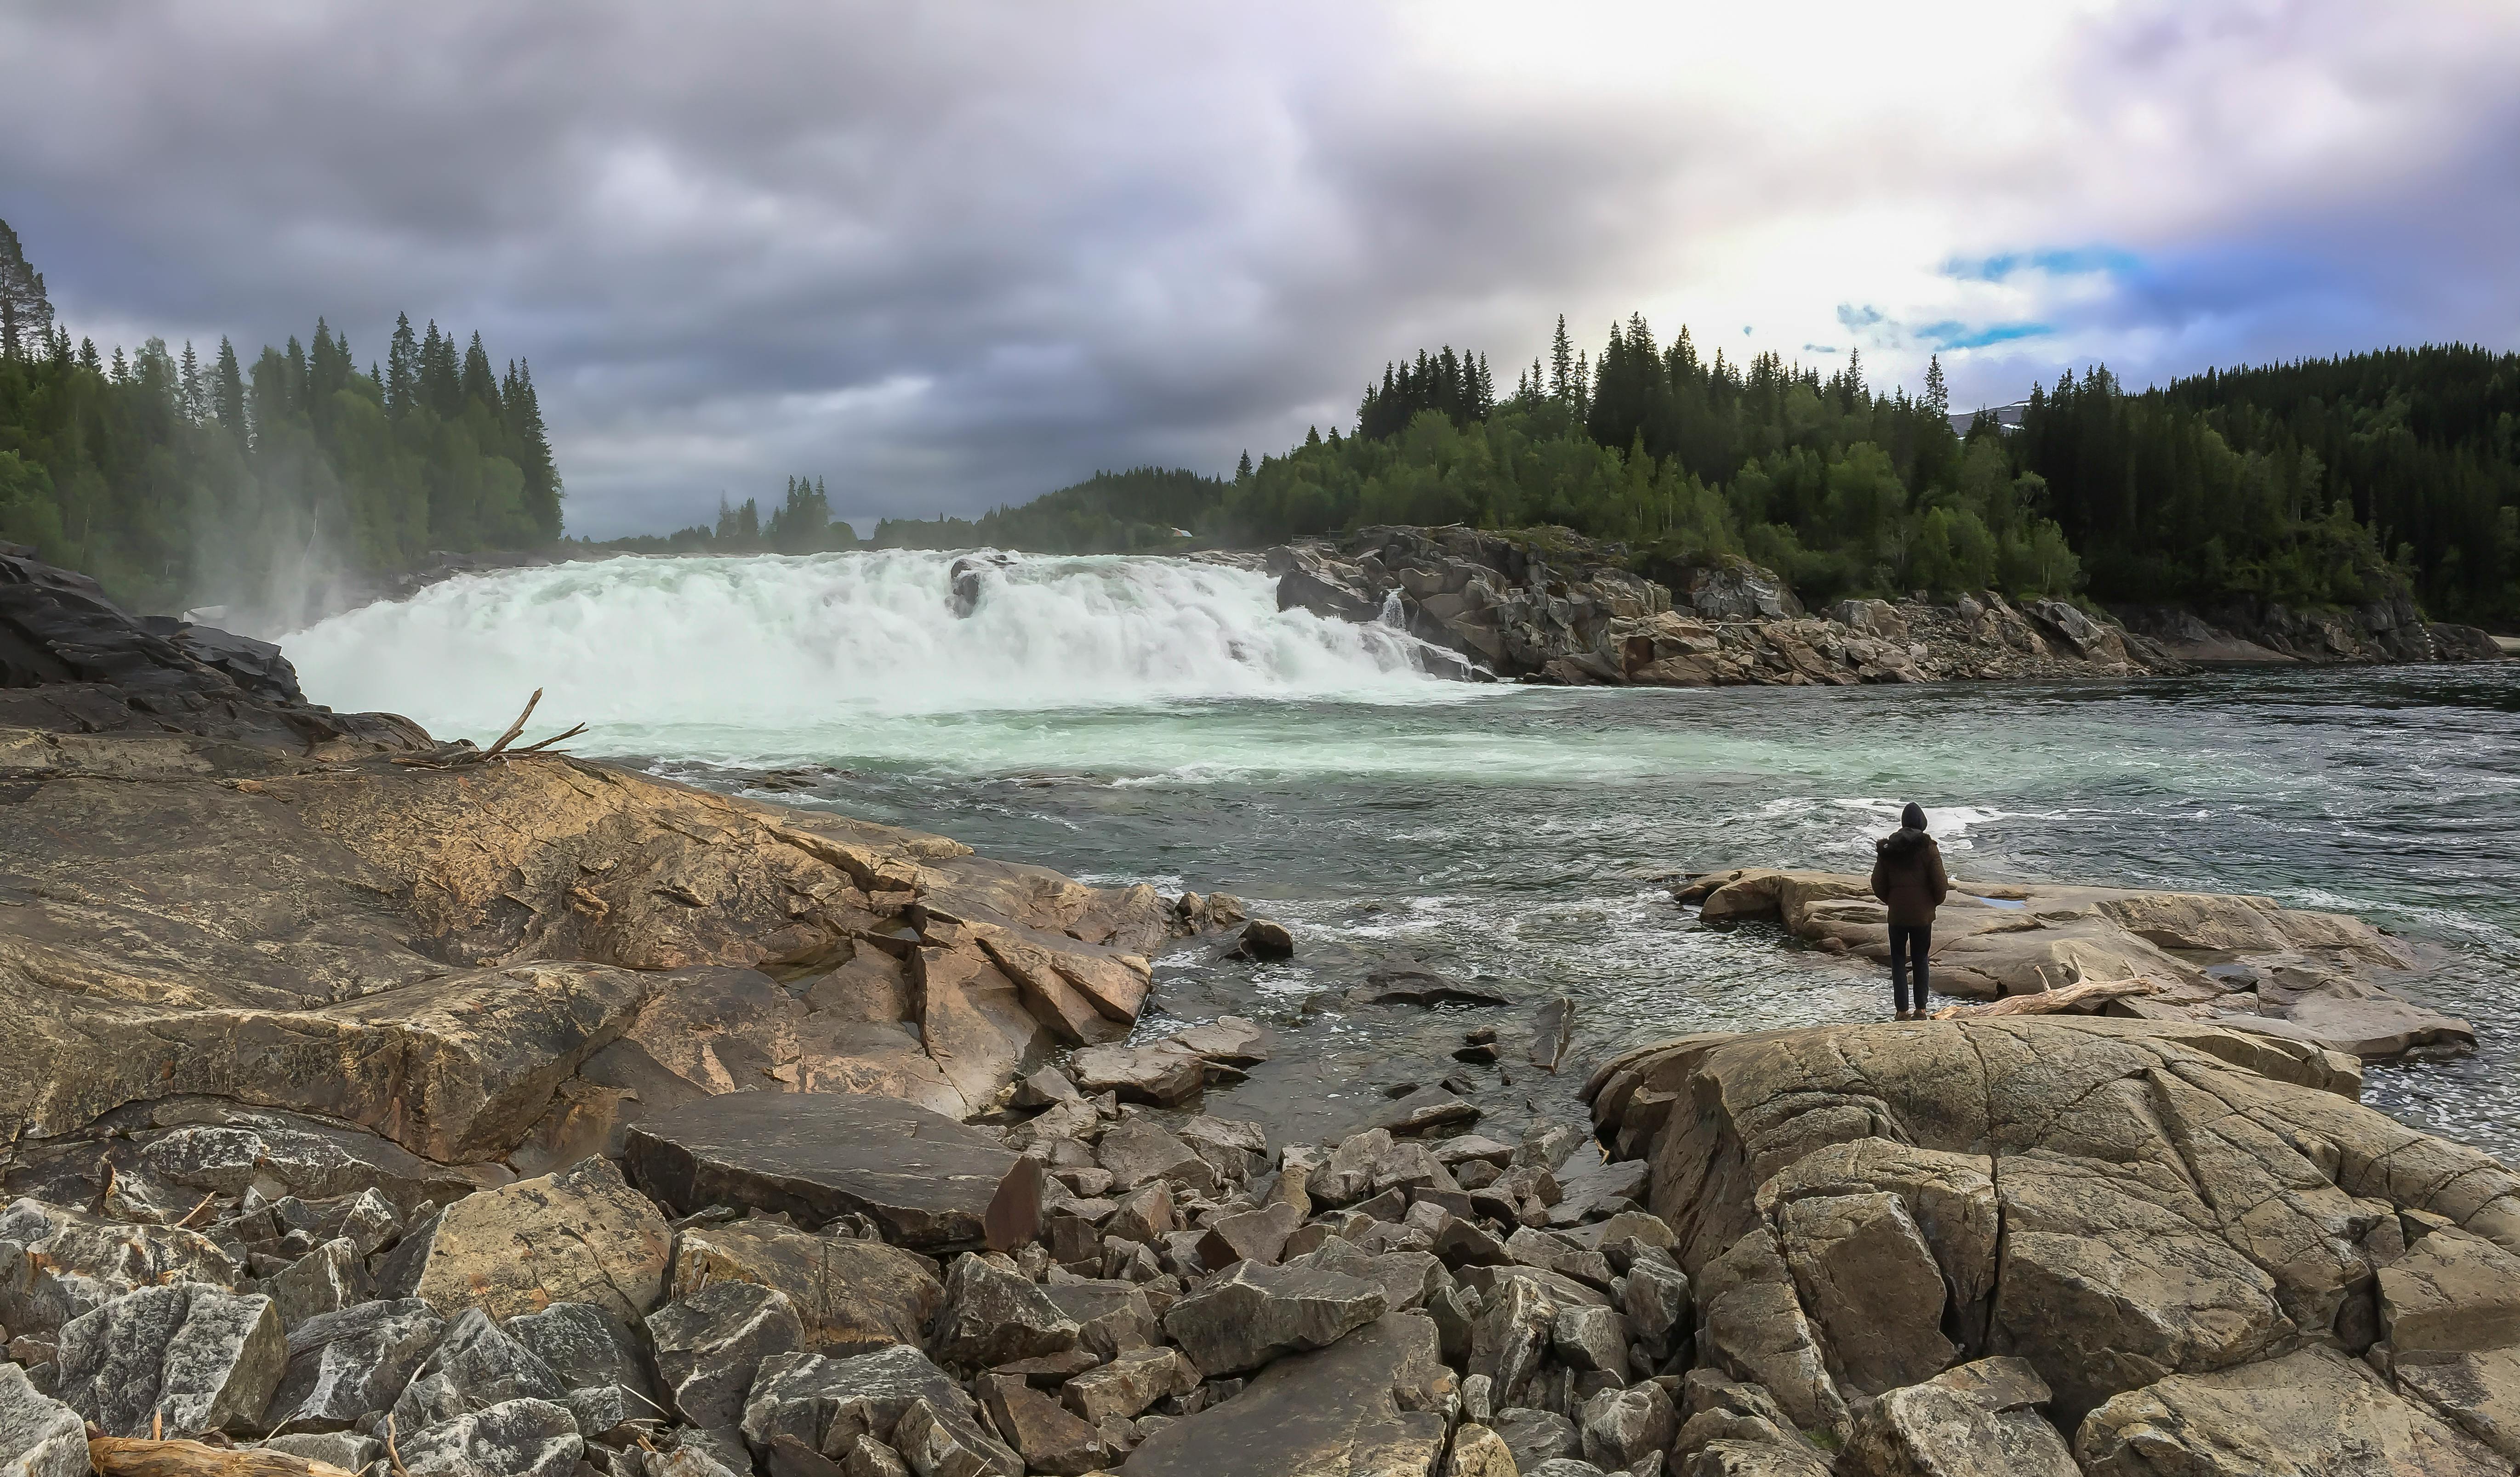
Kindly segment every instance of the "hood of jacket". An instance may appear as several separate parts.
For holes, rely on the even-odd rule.
[[[1915,855],[1931,842],[1931,837],[1925,830],[1910,828],[1903,828],[1890,835],[1876,839],[1876,853],[1882,859],[1897,862],[1906,860]]]

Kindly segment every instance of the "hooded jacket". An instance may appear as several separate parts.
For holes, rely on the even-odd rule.
[[[1892,925],[1920,926],[1932,924],[1937,907],[1949,895],[1950,887],[1937,842],[1922,828],[1904,827],[1899,830],[1876,841],[1876,858],[1869,882],[1872,894],[1888,906],[1888,920]]]

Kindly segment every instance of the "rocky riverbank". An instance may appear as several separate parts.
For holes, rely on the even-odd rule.
[[[2418,960],[2410,946],[2348,916],[2283,909],[2270,899],[2050,884],[1958,879],[1935,920],[1929,961],[1934,991],[1976,1000],[2010,1001],[2010,1008],[2042,1008],[2071,1000],[2081,1011],[2162,1021],[2204,1021],[2297,1040],[2368,1061],[2452,1056],[2475,1049],[2470,1023],[2418,1005],[2386,988],[2416,970]],[[1690,876],[1673,886],[1675,900],[1698,907],[1700,920],[1713,926],[1771,920],[1822,951],[1887,963],[1887,914],[1862,875],[1749,869]]]
[[[1373,527],[1332,540],[1304,540],[1269,551],[1253,562],[1280,577],[1279,604],[1334,618],[1398,625],[1464,664],[1454,675],[1587,685],[1790,685],[2169,675],[2200,660],[2452,661],[2501,659],[2494,639],[2472,628],[2426,623],[2408,600],[2387,601],[2356,612],[2217,611],[2245,636],[2175,609],[2132,612],[2126,622],[2060,600],[2011,602],[1990,591],[1939,604],[1921,601],[1844,601],[1815,615],[1774,572],[1739,561],[1676,569],[1667,585],[1634,572],[1626,550],[1552,529],[1499,533],[1455,527]]]
[[[1156,1016],[1153,958],[1169,948],[1264,961],[1302,944],[1222,897],[1089,886],[922,833],[696,790],[545,749],[438,744],[404,721],[308,707],[278,652],[135,620],[37,567],[0,591],[0,1472],[410,1477],[977,1477],[987,1473],[1516,1475],[2512,1471],[2520,1182],[2496,1162],[2358,1106],[2359,1066],[2302,1007],[2412,962],[2362,925],[2238,899],[1980,885],[1989,924],[1952,928],[1951,982],[1973,970],[1992,1008],[2150,972],[2216,1018],[2010,1017],[1689,1038],[1606,1062],[1585,1087],[1595,1122],[1496,1127],[1473,1084],[1416,1084],[1336,1132],[1274,1133],[1234,1092],[1282,1043],[1231,1010]],[[1376,1041],[1443,1040],[1448,1073],[1548,1072],[1586,1056],[1563,1000],[1503,1033],[1441,1012],[1507,1003],[1486,982],[1387,967],[1357,984],[1351,1008],[1426,1016]],[[1717,921],[1774,916],[1821,949],[1871,946],[1840,878],[1745,872],[1694,891]]]

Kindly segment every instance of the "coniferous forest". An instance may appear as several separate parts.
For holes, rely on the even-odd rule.
[[[2520,604],[2520,356],[2453,345],[2208,374],[2131,393],[2100,366],[2033,389],[2015,430],[1951,406],[1938,362],[1918,394],[1873,392],[1856,361],[1828,376],[1765,354],[1740,362],[1701,354],[1686,331],[1666,344],[1633,317],[1596,354],[1573,348],[1561,320],[1549,359],[1523,368],[1501,396],[1485,359],[1445,349],[1388,369],[1363,395],[1355,426],[1240,467],[1229,481],[1148,470],[1097,479],[975,519],[884,525],[878,540],[941,547],[981,542],[1058,553],[1176,547],[1172,527],[1222,544],[1255,544],[1379,523],[1555,524],[1632,544],[1643,565],[1742,556],[1783,572],[1807,598],[1992,588],[2015,594],[2085,594],[2106,602],[2345,605],[2410,591],[2435,618],[2513,626]]]
[[[45,559],[95,574],[115,596],[143,609],[160,610],[234,601],[272,608],[325,578],[409,569],[436,551],[515,550],[547,546],[561,534],[562,489],[526,365],[495,365],[482,340],[399,321],[382,358],[361,367],[347,339],[319,318],[309,339],[245,356],[226,338],[207,354],[157,340],[107,355],[57,325],[42,284],[13,232],[0,222],[0,540],[33,545]]]

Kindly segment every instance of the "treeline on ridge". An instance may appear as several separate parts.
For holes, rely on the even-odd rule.
[[[207,358],[155,339],[106,355],[58,325],[43,285],[13,231],[0,221],[0,540],[33,545],[46,559],[94,574],[117,597],[150,610],[229,600],[270,607],[341,571],[380,573],[413,567],[433,552],[542,548],[561,535],[562,489],[526,364],[495,365],[481,339],[397,322],[382,362],[361,369],[346,338],[319,318],[309,342],[263,348],[248,362],[225,337]]]
[[[1809,598],[1993,588],[2018,595],[2082,593],[2112,603],[2351,604],[2411,592],[2435,618],[2512,624],[2520,604],[2520,356],[2444,345],[2207,374],[2130,393],[2101,366],[2033,388],[2016,431],[1951,407],[1938,362],[1918,394],[1872,391],[1857,360],[1827,376],[1764,353],[1743,362],[1700,355],[1686,330],[1666,345],[1634,316],[1595,354],[1573,350],[1561,320],[1550,357],[1518,372],[1511,393],[1497,397],[1485,358],[1443,350],[1392,368],[1363,395],[1356,426],[1240,466],[1230,482],[1149,470],[1090,481],[977,519],[884,525],[898,541],[1092,554],[1182,546],[1176,528],[1211,544],[1251,545],[1381,523],[1557,524],[1632,545],[1642,567],[1742,556],[1781,571]]]

